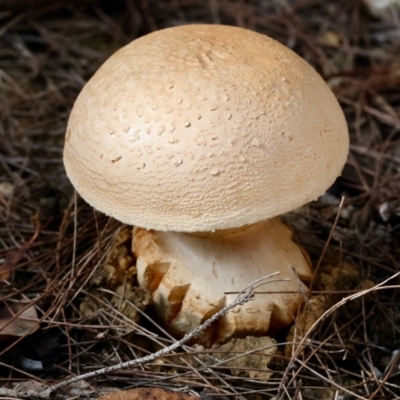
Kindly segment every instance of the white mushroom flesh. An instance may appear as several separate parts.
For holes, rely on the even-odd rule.
[[[274,282],[257,288],[255,296],[253,300],[235,308],[223,317],[209,330],[203,333],[199,341],[206,343],[213,341],[225,341],[233,336],[260,335],[271,331],[271,321],[273,331],[292,322],[298,308],[303,302],[303,295],[292,267],[296,268],[298,276],[305,281],[309,280],[312,274],[307,257],[299,246],[293,242],[291,231],[278,217],[249,226],[241,230],[199,235],[182,233],[151,231],[135,227],[133,247],[137,260],[138,279],[140,284],[151,290],[155,309],[158,315],[164,323],[174,333],[181,336],[195,328],[212,315],[234,301],[239,291],[256,280],[275,272],[280,273],[273,278]],[[306,287],[300,283],[306,292]]]

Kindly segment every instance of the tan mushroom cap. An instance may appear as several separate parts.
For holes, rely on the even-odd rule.
[[[346,160],[349,144],[347,127],[342,111],[330,89],[314,69],[292,51],[274,40],[263,35],[237,27],[214,25],[188,25],[161,30],[135,40],[118,51],[104,63],[82,90],[73,108],[68,124],[64,154],[64,162],[68,176],[82,197],[97,209],[126,223],[157,230],[188,231],[209,231],[236,227],[267,219],[298,207],[324,193],[340,173]]]

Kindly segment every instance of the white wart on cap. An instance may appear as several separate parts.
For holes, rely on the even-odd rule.
[[[158,31],[133,41],[108,59],[85,86],[76,101],[69,120],[64,153],[64,161],[68,177],[85,200],[97,209],[126,223],[157,230],[193,232],[233,228],[265,220],[298,207],[324,193],[340,173],[348,152],[348,132],[343,114],[332,92],[314,69],[292,51],[266,36],[236,27],[213,25],[188,25]]]

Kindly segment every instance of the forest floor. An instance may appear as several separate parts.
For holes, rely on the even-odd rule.
[[[118,258],[106,252],[117,242],[126,262],[134,268],[127,230],[120,223],[97,212],[76,196],[65,174],[62,158],[65,128],[72,105],[83,86],[104,60],[120,47],[139,36],[162,28],[189,23],[220,23],[244,27],[270,36],[291,48],[310,63],[322,75],[337,97],[347,118],[351,141],[350,153],[343,173],[325,196],[287,217],[295,232],[295,237],[310,255],[316,270],[312,300],[306,306],[314,318],[302,332],[299,316],[296,326],[277,335],[272,358],[264,350],[272,345],[262,340],[245,346],[248,351],[231,350],[243,358],[243,363],[231,364],[220,355],[228,351],[186,344],[152,361],[79,382],[54,392],[54,398],[95,398],[115,388],[158,387],[189,390],[205,399],[231,398],[248,399],[400,399],[400,133],[400,12],[394,6],[384,12],[374,13],[360,0],[223,0],[61,1],[10,2],[0,1],[0,398],[19,398],[27,389],[36,390],[93,370],[151,354],[174,343],[174,339],[157,327],[152,319],[134,306],[125,306],[112,294],[116,284],[100,274],[109,265],[115,266]],[[14,9],[18,3],[26,8]]]

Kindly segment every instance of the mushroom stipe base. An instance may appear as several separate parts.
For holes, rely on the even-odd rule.
[[[291,323],[304,300],[292,267],[296,268],[299,277],[305,282],[310,280],[312,273],[307,255],[292,239],[292,231],[277,217],[237,230],[220,231],[211,235],[155,231],[134,227],[133,250],[137,258],[138,281],[140,285],[150,290],[155,311],[162,323],[175,335],[182,336],[199,325],[216,312],[233,301],[237,293],[249,284],[271,273],[278,272],[277,281],[257,288],[254,300],[233,310],[223,317],[208,331],[204,332],[199,339],[200,343],[207,345],[217,342],[224,342],[233,337],[252,335],[263,335],[277,330]]]

